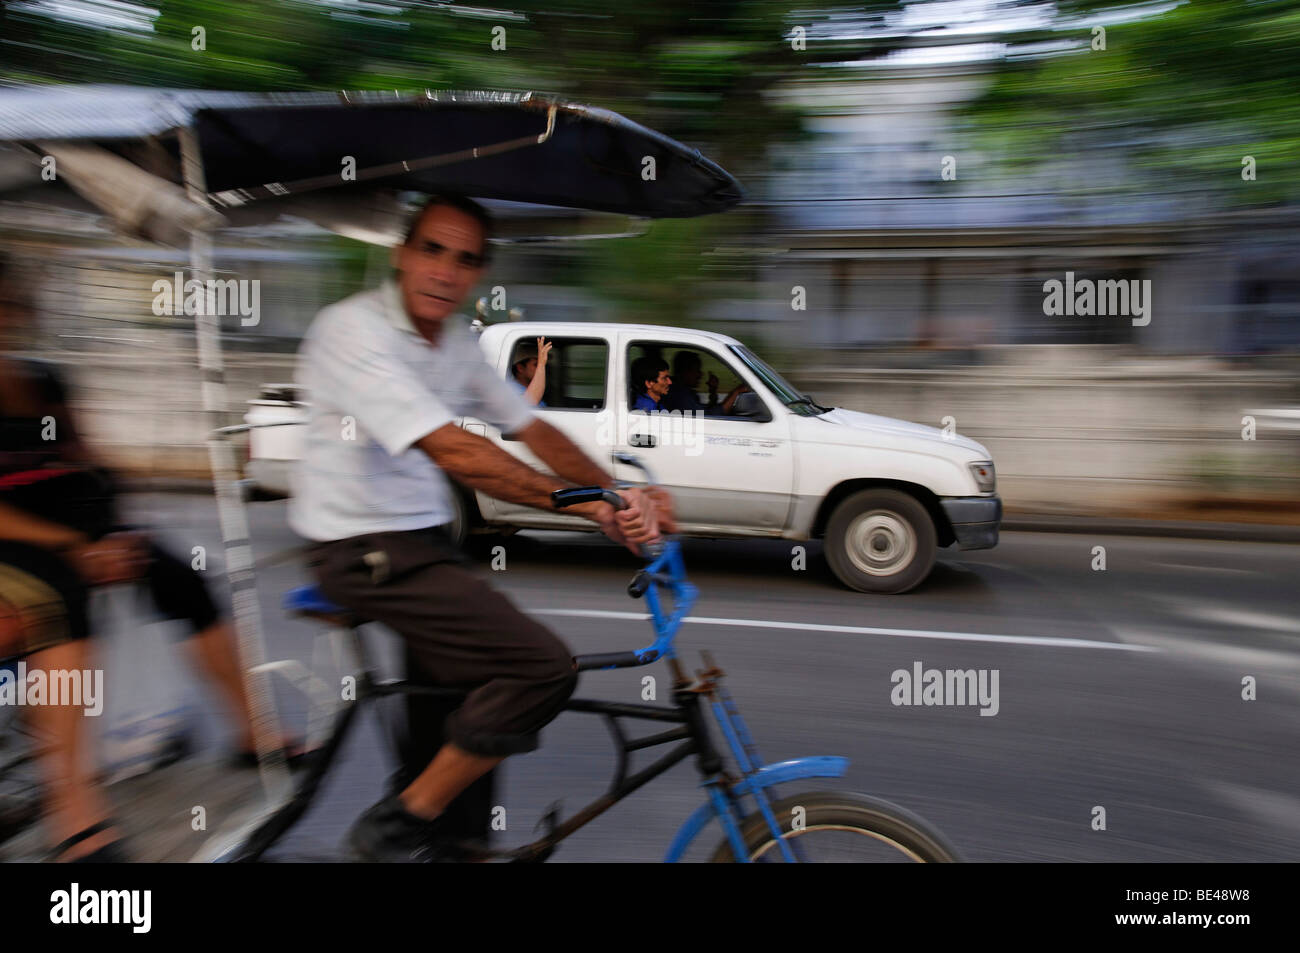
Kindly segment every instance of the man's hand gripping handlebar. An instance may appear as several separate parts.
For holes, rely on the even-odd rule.
[[[660,486],[620,486],[618,490],[595,486],[571,488],[553,491],[551,497],[554,509],[582,506],[589,517],[599,525],[604,533],[639,555],[648,555],[662,543],[664,535],[676,531],[671,497]],[[631,454],[615,454],[616,461],[642,468],[651,484],[654,478],[648,468]]]

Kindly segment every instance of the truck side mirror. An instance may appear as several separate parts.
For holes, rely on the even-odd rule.
[[[748,391],[737,396],[732,406],[732,416],[749,418],[761,422],[766,422],[772,419],[763,402],[753,391]]]

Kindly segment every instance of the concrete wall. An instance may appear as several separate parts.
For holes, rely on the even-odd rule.
[[[89,439],[114,466],[136,475],[168,477],[206,476],[210,471],[205,441],[209,426],[203,407],[198,369],[192,354],[156,350],[135,355],[81,355],[77,364],[64,365],[63,371],[74,385],[74,408]],[[241,423],[247,400],[257,396],[260,384],[294,380],[294,355],[259,355],[230,355],[227,364],[228,403],[231,413],[226,423]],[[243,438],[237,438],[242,454]]]
[[[1287,370],[1229,370],[1208,361],[1127,360],[1118,349],[1062,346],[993,348],[985,366],[909,370],[823,364],[789,375],[821,402],[942,427],[944,416],[954,417],[957,431],[985,443],[997,463],[1000,489],[1011,511],[1141,515],[1153,508],[1205,499],[1269,500],[1294,506],[1300,501],[1300,429],[1286,430],[1279,419],[1258,415],[1255,441],[1242,440],[1242,416],[1249,411],[1300,406],[1300,381]],[[134,473],[158,476],[203,476],[208,470],[198,373],[191,356],[179,352],[82,357],[79,364],[67,367],[89,437],[114,463]],[[293,380],[293,355],[231,354],[227,371],[233,423],[261,383]]]
[[[1300,503],[1300,431],[1276,417],[1256,413],[1256,440],[1243,440],[1242,417],[1248,412],[1300,405],[1300,383],[1293,371],[1231,371],[1204,361],[1124,361],[1116,349],[1061,346],[1006,349],[1001,364],[980,367],[919,370],[879,370],[827,366],[799,372],[796,382],[821,402],[942,427],[944,416],[954,417],[956,430],[985,444],[997,464],[1000,490],[1010,511],[1144,516],[1154,507],[1185,507],[1208,501],[1240,505],[1269,501],[1294,508]]]

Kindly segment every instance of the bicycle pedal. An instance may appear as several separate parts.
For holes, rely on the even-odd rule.
[[[550,836],[558,828],[562,809],[562,800],[557,800],[551,804],[546,812],[535,825],[533,829],[534,834],[544,829],[545,835]]]
[[[534,826],[533,833],[543,832],[543,837],[548,837],[554,834],[560,823],[562,808],[562,801],[558,800],[551,804],[547,811]],[[543,863],[554,853],[557,845],[543,847],[525,847],[518,852],[511,862],[520,863]]]

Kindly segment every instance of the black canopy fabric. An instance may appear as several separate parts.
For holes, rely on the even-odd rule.
[[[230,208],[363,184],[420,191],[453,190],[469,196],[649,217],[688,217],[724,211],[740,201],[744,192],[727,172],[694,149],[609,111],[532,93],[429,91],[418,94],[350,93],[294,93],[274,94],[126,89],[100,86],[0,89],[0,142],[68,141],[97,144],[129,156],[131,143],[168,144],[149,153],[149,171],[180,183],[180,168],[173,134],[186,127],[196,133],[208,195],[217,208]]]

